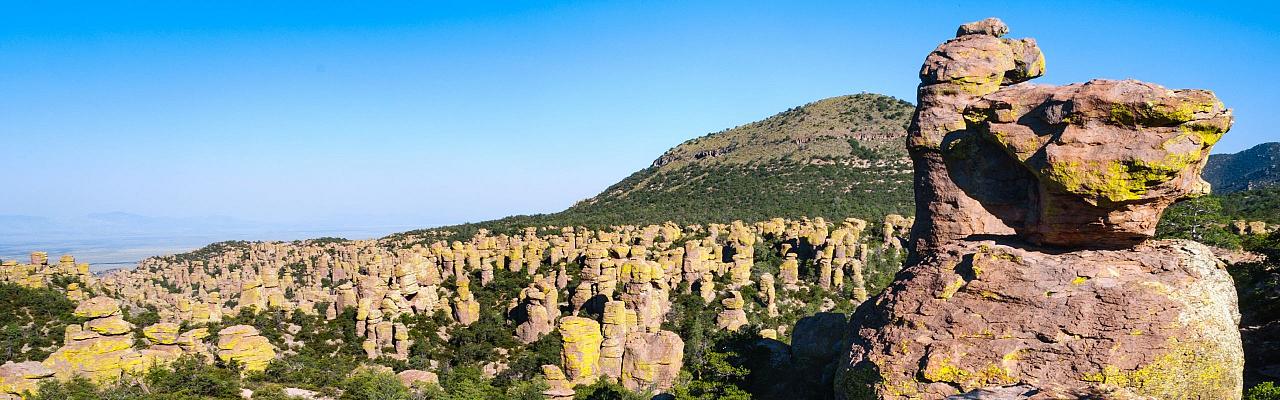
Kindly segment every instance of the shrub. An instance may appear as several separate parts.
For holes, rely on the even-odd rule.
[[[145,375],[145,381],[153,394],[185,395],[224,398],[235,398],[239,396],[241,385],[239,373],[231,369],[221,368],[207,364],[201,358],[190,356],[183,356],[167,367],[154,367]]]
[[[1242,400],[1280,400],[1280,386],[1276,386],[1273,382],[1264,382],[1247,390]]]
[[[592,384],[575,388],[574,400],[644,400],[650,397],[629,391],[619,384],[610,382],[602,377]]]
[[[253,391],[252,400],[293,400],[294,398],[289,396],[285,393],[284,388],[278,385],[272,384],[266,384]]]
[[[140,400],[157,398],[149,396],[139,387],[135,385],[118,384],[102,387],[83,377],[76,377],[66,381],[61,381],[54,379],[47,380],[41,383],[37,392],[27,397],[28,400]],[[164,399],[179,400],[186,400],[179,397],[164,397]]]
[[[343,391],[340,399],[345,400],[407,400],[411,398],[411,393],[399,380],[396,375],[389,372],[366,369],[359,369],[343,381],[341,386]]]

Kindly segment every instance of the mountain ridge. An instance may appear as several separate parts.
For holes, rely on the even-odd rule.
[[[1213,192],[1217,194],[1229,194],[1249,190],[1280,185],[1280,142],[1266,142],[1236,153],[1210,155],[1202,176],[1207,181],[1212,185]]]

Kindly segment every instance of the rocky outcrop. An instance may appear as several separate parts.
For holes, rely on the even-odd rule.
[[[17,363],[10,361],[0,365],[0,400],[18,400],[26,392],[37,392],[40,382],[53,376],[55,372],[38,362],[32,361]]]
[[[717,316],[717,327],[730,331],[736,331],[749,323],[745,310],[745,301],[739,291],[732,291],[730,297],[723,299],[721,302],[724,308]]]
[[[551,280],[538,275],[531,284],[520,292],[520,303],[512,312],[511,319],[518,323],[516,330],[516,336],[521,342],[526,344],[535,342],[544,335],[551,332],[554,328],[553,320],[559,314],[558,303],[558,291]]]
[[[97,382],[110,382],[120,379],[123,374],[136,372],[144,367],[142,355],[133,348],[135,338],[132,333],[133,325],[123,320],[119,303],[114,299],[106,297],[95,297],[80,303],[73,313],[75,317],[89,319],[81,325],[72,325],[67,327],[64,345],[49,356],[42,364],[52,370],[58,379],[67,379],[79,375]]]
[[[58,264],[49,264],[48,253],[41,251],[36,251],[29,254],[30,263],[20,263],[15,260],[5,260],[0,263],[0,282],[14,283],[23,286],[37,288],[49,286],[56,278],[75,278],[79,282],[72,282],[68,285],[67,292],[68,298],[74,301],[83,301],[87,296],[80,290],[81,284],[91,284],[97,282],[89,271],[89,263],[76,263],[74,257],[70,255],[60,256]]]
[[[992,146],[981,146],[979,157],[964,170],[950,168],[944,159],[944,151],[957,148],[956,142],[974,143],[964,117],[965,109],[984,95],[996,92],[1003,86],[1015,84],[1042,75],[1044,71],[1044,58],[1033,39],[1006,39],[1000,37],[1008,30],[997,19],[974,24],[973,29],[960,29],[960,35],[940,46],[927,57],[920,73],[921,84],[918,89],[917,110],[908,129],[908,146],[915,172],[916,222],[913,226],[910,246],[919,254],[927,254],[942,242],[979,234],[1009,234],[1014,232],[987,208],[1004,204],[992,204],[985,207],[958,186],[970,177],[979,176],[986,180],[1010,182],[1008,196],[1018,196],[1027,185],[1024,174],[1004,163],[991,165],[982,161],[1003,159],[1003,153]]]
[[[1240,398],[1242,358],[1235,290],[1221,262],[1204,245],[1183,241],[1148,241],[1163,209],[1178,199],[1205,192],[1199,174],[1210,148],[1231,125],[1230,113],[1209,91],[1174,90],[1136,81],[1096,81],[1064,86],[1013,85],[1044,73],[1043,57],[1032,39],[1000,39],[1008,29],[994,18],[960,27],[958,37],[943,44],[926,59],[910,144],[916,170],[919,220],[913,225],[911,261],[886,291],[858,309],[850,322],[833,387],[839,399],[974,398],[1035,393],[1037,398]]]
[[[454,317],[457,322],[463,326],[467,326],[479,320],[479,303],[471,292],[470,287],[470,280],[464,276],[458,276],[456,282],[457,292],[458,296],[455,302],[454,313]]]
[[[397,373],[397,377],[404,386],[411,388],[425,387],[431,385],[437,385],[439,381],[438,375],[432,372],[428,371],[409,369]]]
[[[565,374],[558,366],[550,365],[541,366],[543,374],[548,385],[548,389],[542,392],[546,399],[551,400],[568,400],[573,399],[575,393],[570,382]]]
[[[1236,327],[1235,293],[1230,279],[1207,247],[1191,242],[1154,242],[1129,250],[1099,250],[1050,254],[1035,248],[987,242],[972,242],[950,247],[931,262],[909,268],[913,276],[879,298],[872,309],[857,316],[853,360],[857,361],[837,387],[847,388],[847,398],[856,398],[868,372],[876,370],[874,389],[883,397],[943,396],[985,387],[1025,382],[1063,396],[1077,396],[1102,390],[1104,386],[1130,387],[1133,394],[1173,399],[1180,393],[1203,393],[1205,398],[1227,398],[1240,389],[1241,349]]]
[[[572,388],[577,385],[594,383],[598,377],[604,377],[614,382],[620,381],[628,389],[642,391],[662,391],[672,388],[683,364],[684,341],[674,332],[662,330],[647,332],[639,328],[635,311],[628,309],[623,301],[611,301],[605,304],[601,323],[589,318],[569,316],[560,319],[559,331],[563,339],[561,363],[564,369],[553,366],[543,366],[544,374],[552,388],[546,394],[552,398],[572,395]]]
[[[633,332],[627,335],[621,377],[622,386],[634,391],[644,391],[667,390],[674,386],[676,379],[683,364],[684,350],[684,343],[680,336],[670,331],[660,331],[655,333]]]
[[[218,332],[217,355],[223,362],[235,362],[240,364],[245,372],[263,371],[270,362],[276,355],[276,349],[265,337],[261,336],[255,327],[247,325],[236,325],[222,329]]]
[[[564,368],[564,374],[572,385],[593,383],[600,373],[600,349],[603,338],[600,329],[600,324],[594,320],[586,318],[569,316],[560,320],[559,331],[563,339],[563,343],[561,364]]]

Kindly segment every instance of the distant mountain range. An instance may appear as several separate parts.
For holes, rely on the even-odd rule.
[[[14,259],[25,260],[30,251],[48,251],[53,258],[63,254],[73,254],[79,261],[90,262],[95,271],[108,268],[113,264],[129,263],[150,256],[191,250],[212,242],[231,240],[293,240],[320,237],[342,237],[356,239],[372,238],[421,226],[408,221],[379,217],[352,217],[304,223],[275,223],[244,220],[223,216],[215,216],[180,218],[147,216],[122,212],[108,212],[69,217],[51,217],[20,215],[0,215],[0,259]]]
[[[1214,194],[1228,194],[1248,190],[1280,185],[1280,142],[1270,142],[1261,144],[1240,152],[1232,154],[1215,154],[1210,156],[1202,176],[1211,183]]]

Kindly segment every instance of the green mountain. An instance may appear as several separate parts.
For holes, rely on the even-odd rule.
[[[1280,141],[1260,144],[1242,152],[1231,154],[1215,154],[1210,156],[1203,173],[1204,179],[1211,183],[1215,194],[1226,194],[1271,186],[1280,185]]]
[[[888,213],[909,214],[913,213],[912,167],[904,149],[904,139],[914,106],[908,102],[884,95],[864,93],[824,99],[789,109],[765,119],[688,140],[662,154],[647,168],[634,173],[596,195],[558,213],[516,216],[490,221],[442,228],[466,233],[479,226],[495,230],[544,225],[582,225],[594,227],[623,224],[727,222],[736,219],[751,221],[780,217],[808,217],[880,219]]]

